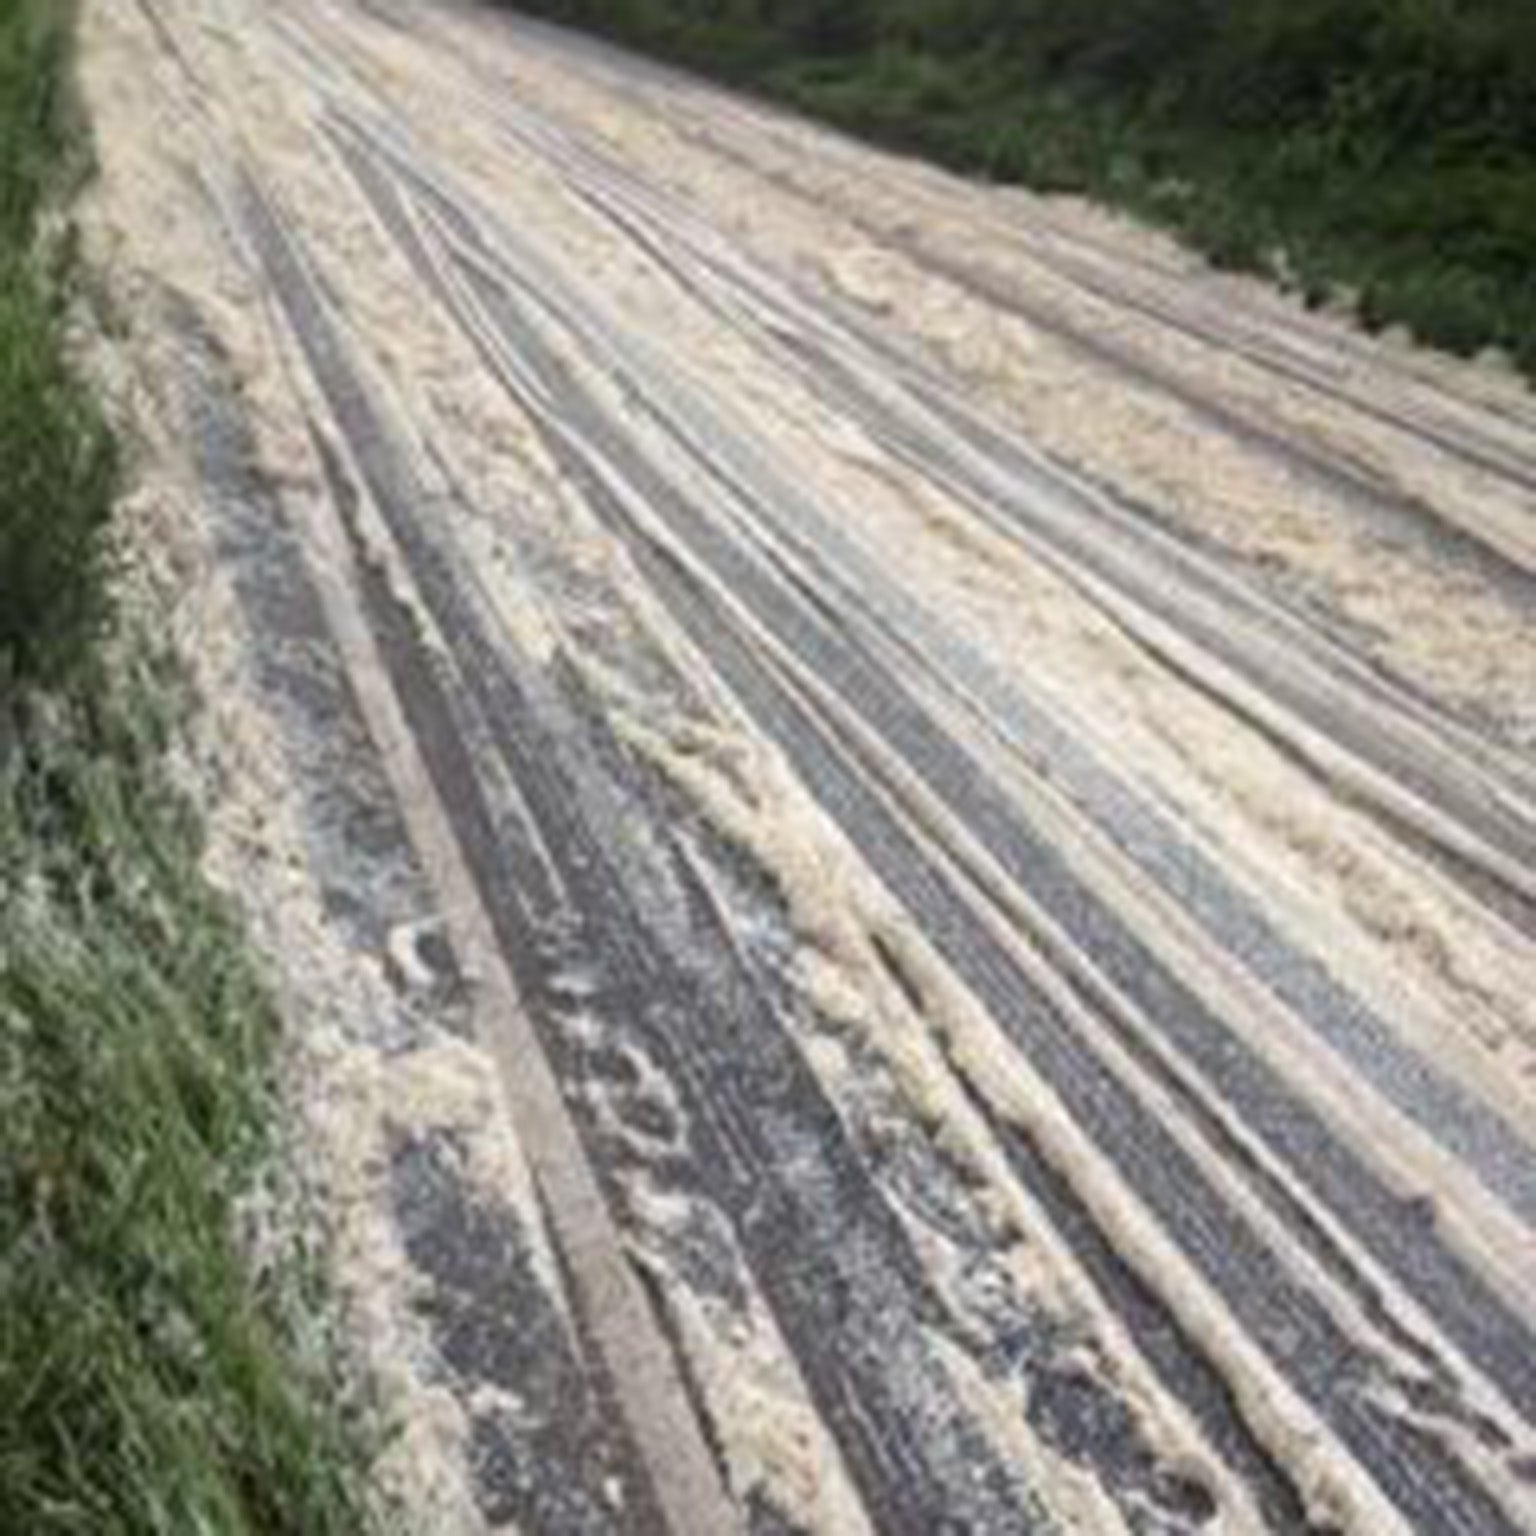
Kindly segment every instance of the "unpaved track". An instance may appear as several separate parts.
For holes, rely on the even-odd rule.
[[[254,866],[240,878],[301,1028],[307,987],[346,1016],[356,975],[389,983],[354,1036],[373,1088],[354,1133],[316,1125],[317,1157],[347,1164],[341,1286],[405,1438],[391,1484],[423,1530],[1514,1533],[1536,1529],[1536,988],[1536,407],[1504,377],[1361,339],[1087,210],[965,186],[562,33],[467,6],[394,0],[97,0],[86,17],[86,79],[103,158],[91,235],[130,326],[121,348],[147,441],[144,499],[228,600],[204,635],[296,809],[268,838],[300,899]]]

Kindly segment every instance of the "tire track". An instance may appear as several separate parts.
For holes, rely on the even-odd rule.
[[[787,356],[832,409],[847,414],[916,474],[960,486],[979,515],[996,523],[999,508],[1040,547],[1065,558],[1064,575],[1106,580],[1117,594],[1194,643],[1198,656],[1188,667],[1230,707],[1243,707],[1242,698],[1197,658],[1216,657],[1328,741],[1343,736],[1353,754],[1416,800],[1446,812],[1456,832],[1438,831],[1408,805],[1405,819],[1430,841],[1493,869],[1528,901],[1533,889],[1520,871],[1536,856],[1536,790],[1522,766],[1437,712],[1431,704],[1341,646],[1304,615],[1258,595],[1197,551],[1190,550],[1137,509],[1116,506],[1109,495],[1072,480],[961,402],[927,367],[889,345],[866,324],[823,302],[814,314],[808,304],[712,256],[688,235],[688,216],[663,201],[642,202],[617,183],[621,173],[599,161],[586,168],[571,152],[562,157],[568,173],[598,187],[587,195],[611,219],[618,199],[621,224],[643,223],[652,247],[683,253],[669,262],[683,286],[709,285],[722,295],[718,308],[752,330],[762,347]],[[1317,749],[1266,710],[1258,711],[1268,729],[1294,752],[1316,761]],[[1476,829],[1484,855],[1460,845],[1459,828]],[[1312,663],[1301,684],[1287,680],[1302,656]],[[983,464],[970,468],[957,449],[975,449]],[[1131,617],[1129,626],[1150,646],[1158,641]],[[1186,610],[1192,600],[1214,617],[1197,621]],[[1386,798],[1354,776],[1367,802]],[[1052,499],[1066,503],[1058,516],[1048,515]]]
[[[552,1534],[587,1536],[610,1530],[616,1501],[636,1532],[661,1528],[646,1472],[612,1410],[612,1387],[596,1351],[570,1333],[567,1296],[552,1296],[528,1261],[529,1236],[513,1210],[469,1186],[451,1136],[389,1114],[388,1191],[411,1276],[412,1303],[426,1323],[445,1381],[462,1406],[474,1438],[473,1472],[488,1511],[497,1519],[531,1518]],[[217,546],[248,621],[263,642],[252,658],[267,704],[283,730],[287,750],[305,791],[309,837],[328,884],[321,894],[360,962],[388,951],[390,933],[441,924],[430,881],[421,866],[308,563],[305,533],[259,473],[256,444],[217,344],[193,306],[168,292],[162,322],[179,338],[178,418],[190,439]],[[458,958],[444,941],[427,998],[402,995],[392,1013],[376,1022],[377,1047],[392,1066],[429,1046],[434,1027],[462,1034],[469,1024]],[[515,1416],[478,1407],[487,1387],[517,1404]]]
[[[1430,857],[1483,902],[1480,933],[1536,907],[1536,774],[1155,519],[1057,467],[870,318],[783,281],[637,172],[521,102],[470,99],[465,172],[494,183],[502,146],[538,173],[495,214],[417,148],[409,113],[452,78],[430,15],[341,0],[271,17],[274,51],[228,30],[248,0],[203,0],[222,27],[195,104],[224,198],[262,287],[328,492],[316,579],[358,635],[336,641],[361,698],[381,697],[428,814],[426,864],[480,925],[466,951],[518,1011],[496,1054],[569,1282],[570,1318],[548,1307],[501,1207],[453,1185],[451,1144],[404,1136],[392,1152],[397,1212],[440,1304],[432,1322],[463,1374],[504,1397],[473,1426],[486,1515],[573,1533],[800,1529],[740,1458],[756,1432],[715,1377],[722,1337],[749,1329],[855,1511],[881,1532],[1052,1532],[1084,1510],[1067,1466],[1091,1477],[1097,1517],[1134,1536],[1192,1536],[1215,1523],[1304,1536],[1383,1530],[1510,1536],[1523,1529],[1536,1418],[1536,1331],[1493,1267],[1513,1221],[1536,1227],[1536,1148],[1332,976],[1251,891],[1026,677],[1005,676],[895,577],[758,431],[616,314],[602,287],[662,280],[828,425],[828,447],[857,438],[885,465],[1018,545],[1139,650],[1389,828],[1406,872]],[[833,828],[839,869],[861,865],[912,923],[866,939],[924,1041],[924,1062],[988,1170],[972,1190],[895,1038],[847,1040],[797,967],[796,899],[666,766],[627,744],[632,686],[673,721],[771,745]],[[455,469],[470,423],[503,421],[537,437],[553,503],[498,504],[500,478]],[[1306,1030],[1356,1073],[1365,1091],[1360,1125],[1340,1123],[1293,1067]],[[994,1198],[1041,1225],[1036,1267],[1014,1270]],[[1472,1217],[1439,1227],[1418,1186],[1474,1192]],[[292,98],[270,136],[252,116],[266,70]],[[1089,1337],[1063,1348],[1061,1296],[1092,1300]],[[437,406],[444,362],[477,359],[485,377]],[[180,23],[139,0],[143,21],[176,57]],[[508,1435],[505,1403],[526,1389],[537,1409]],[[1179,1454],[1194,1445],[1221,1464],[1211,1486]],[[411,275],[430,316],[404,315]],[[406,345],[378,332],[394,304]],[[592,270],[568,260],[596,232]],[[1124,1372],[1103,1339],[1132,1342]]]
[[[649,924],[629,905],[628,883],[580,813],[585,794],[567,775],[573,737],[552,733],[475,620],[444,553],[427,543],[411,509],[424,499],[391,446],[391,433],[344,364],[341,345],[279,224],[256,210],[252,231],[309,361],[436,622],[458,659],[457,685],[468,697],[457,705],[417,667],[399,680],[411,696],[437,694],[437,704],[422,702],[417,731],[427,745],[465,734],[450,719],[472,706],[494,741],[527,817],[524,847],[535,841],[549,863],[546,880],[514,856],[476,785],[473,764],[435,770],[510,962],[558,1074],[569,1083],[583,1068],[558,1023],[569,1007],[560,978],[585,972],[582,1008],[608,1020],[628,1019],[688,1103],[689,1168],[701,1191],[730,1215],[751,1265],[881,1530],[896,1532],[1042,1530],[1027,1493],[961,1412],[921,1336],[941,1323],[925,1280],[890,1213],[847,1148],[835,1116],[787,1042],[764,997],[737,972],[724,935],[695,888],[689,902],[689,939],[712,959],[726,995],[711,997],[654,942]],[[373,600],[376,623],[385,624],[386,584]],[[620,1201],[608,1163],[598,1162],[612,1201]]]
[[[858,744],[844,737],[835,743],[764,669],[755,647],[737,638],[739,620],[701,592],[691,571],[635,521],[634,505],[686,529],[682,546],[703,557],[725,590],[760,607],[781,602],[684,500],[623,444],[567,368],[550,353],[504,287],[475,271],[464,275],[482,312],[495,318],[500,341],[490,342],[461,299],[459,312],[521,404],[540,419],[566,468],[742,701],[789,753],[804,778],[959,973],[1014,1035],[1083,1124],[1087,1126],[1253,1334],[1408,1515],[1444,1531],[1514,1531],[1509,1519],[1438,1435],[1374,1402],[1370,1381],[1382,1382],[1379,1363],[1341,1331],[1325,1308],[1278,1267],[1276,1257],[1224,1203],[1183,1147],[1061,1022],[1047,1002],[948,883],[848,760],[857,760]],[[1306,1125],[1309,1143],[1293,1150],[1364,1182],[1350,1192],[1391,1229],[1380,1243],[1414,1242],[1404,1283],[1448,1290],[1429,1298],[1435,1316],[1528,1413],[1531,1384],[1522,1380],[1523,1328],[1479,1281],[1433,1239],[1407,1229],[1403,1213],[1316,1123]],[[820,634],[804,664],[810,679],[842,679],[836,695],[858,713],[883,691],[866,669],[850,682],[849,662],[836,638]],[[985,814],[1000,816],[950,746],[935,737],[922,744],[943,767],[930,784],[965,782]],[[1306,1110],[1281,1100],[1267,1129],[1287,1138]],[[914,717],[912,705],[890,700],[887,731]],[[982,835],[993,847],[1018,833],[1000,824]],[[1116,937],[1131,944],[1137,964],[1156,962],[1126,934]],[[615,472],[632,488],[628,498],[613,491]],[[538,309],[542,297],[525,291],[517,299]],[[1163,1022],[1184,1027],[1174,1008]]]
[[[1056,224],[1044,227],[965,209],[955,215],[1006,238],[1022,259],[1117,311],[1126,311],[1219,355],[1235,355],[1259,370],[1333,406],[1342,406],[1405,436],[1430,442],[1442,452],[1525,491],[1536,491],[1536,445],[1518,447],[1481,430],[1469,413],[1493,409],[1510,431],[1532,436],[1531,421],[1423,378],[1374,352],[1367,359],[1374,369],[1389,368],[1410,387],[1431,397],[1425,408],[1434,413],[1436,396],[1459,415],[1453,428],[1430,413],[1397,411],[1349,386],[1307,355],[1308,340],[1296,320],[1266,315],[1264,320],[1287,334],[1278,338],[1252,337],[1235,329],[1227,312],[1218,325],[1200,300],[1175,300],[1157,292],[1156,273],[1134,277],[1120,250],[1101,250]],[[905,240],[795,174],[728,140],[700,116],[688,99],[701,98],[724,119],[744,116],[731,99],[685,71],[666,71],[662,97],[634,87],[634,61],[615,49],[606,55],[585,37],[541,25],[549,55],[566,63],[573,55],[601,71],[603,88],[662,120],[688,142],[844,220],[880,245],[898,250],[932,272],[1052,330],[1058,325],[1015,286],[994,281],[966,262],[946,257],[929,245]],[[1120,348],[1111,352],[1100,339],[1085,330],[1062,329],[1063,338],[1146,376],[1199,411],[1223,410],[1220,404],[1188,385],[1176,371]],[[1268,432],[1263,422],[1242,418],[1242,431],[1271,442],[1283,456],[1300,455],[1349,480],[1356,480],[1357,467]],[[952,214],[961,190],[956,186],[912,188],[919,202]],[[771,140],[774,127],[794,121],[768,108],[747,108],[748,124]],[[1449,523],[1449,532],[1484,541],[1478,532]],[[1514,568],[1528,581],[1533,566],[1522,560]],[[1359,488],[1379,496],[1383,487],[1357,481]],[[1499,559],[1511,558],[1496,545],[1483,545]],[[1427,510],[1398,502],[1399,508],[1421,514]],[[866,156],[869,151],[851,141],[854,155]],[[1314,344],[1341,346],[1331,335]],[[841,143],[834,131],[824,136],[831,146]],[[1117,271],[1106,277],[1102,269],[1112,261]]]
[[[1057,851],[1020,821],[952,741],[926,721],[827,625],[790,597],[625,446],[568,372],[552,361],[533,407],[547,418],[552,400],[590,436],[604,464],[623,467],[646,504],[663,512],[688,548],[701,555],[725,588],[748,601],[768,627],[816,677],[840,679],[838,690],[963,822],[1063,936],[1055,941],[1060,963],[1083,974],[1074,956],[1094,956],[1089,983],[1129,1001],[1132,1012],[1173,1043],[1182,1057],[1198,1064],[1228,1104],[1329,1208],[1349,1215],[1349,1224],[1387,1271],[1429,1307],[1447,1331],[1529,1418],[1536,1403],[1536,1372],[1525,1327],[1433,1233],[1426,1235],[1417,1212],[1394,1196],[1201,1000],[1164,968],[1159,958],[1068,871]],[[508,305],[509,293],[474,271],[467,276],[485,310],[501,314],[505,343],[527,351],[535,345],[529,320]],[[541,289],[518,296],[535,311],[546,301]],[[429,255],[418,255],[424,269],[439,270]]]

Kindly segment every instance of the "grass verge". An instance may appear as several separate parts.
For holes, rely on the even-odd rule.
[[[72,10],[65,0],[0,0],[0,498],[0,682],[60,680],[88,653],[107,616],[104,529],[110,512],[115,465],[111,443],[92,401],[66,361],[65,339],[72,245],[57,235],[42,250],[37,233],[49,189],[77,171],[80,159],[65,82]]]
[[[201,879],[198,822],[167,769],[186,704],[172,670],[129,639],[110,615],[107,530],[117,476],[110,434],[67,353],[72,268],[67,237],[39,238],[51,195],[77,162],[66,80],[72,9],[61,0],[0,0],[0,1530],[31,1536],[353,1535],[369,1527],[356,1476],[358,1433],[338,1404],[325,1348],[314,1339],[315,1275],[292,1257],[259,1269],[241,1223],[247,1200],[270,1168],[276,1021],[231,914]]]
[[[168,780],[164,759],[178,726],[173,677],[139,653],[98,676],[14,707],[0,783],[0,1449],[0,1529],[36,1536],[121,1533],[346,1533],[365,1530],[351,1476],[356,1453],[348,1426],[331,1405],[325,1355],[298,1337],[307,1276],[293,1266],[254,1274],[238,1228],[241,1203],[264,1170],[273,1105],[269,1078],[277,1025],[230,914],[200,879],[196,818]]]
[[[1310,307],[1347,294],[1367,331],[1401,324],[1422,342],[1461,356],[1497,346],[1536,382],[1536,159],[1459,163],[1447,153],[1402,154],[1383,143],[1346,150],[1324,122],[1280,132],[1212,124],[1096,86],[1026,77],[992,57],[946,58],[891,48],[869,59],[781,63],[754,82],[767,93],[857,134],[929,157],[953,169],[1048,192],[1080,193],[1121,207],[1184,238],[1220,268],[1257,273],[1295,290]]]

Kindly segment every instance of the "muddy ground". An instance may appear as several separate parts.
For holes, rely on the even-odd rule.
[[[1191,1532],[1512,1533],[1536,1528],[1536,1322],[1528,1284],[1536,1213],[1536,405],[1509,376],[1363,337],[1090,208],[965,184],[508,13],[440,0],[93,0],[83,64],[102,168],[86,222],[121,330],[103,365],[137,441],[132,537],[206,700],[200,764],[215,807],[214,871],[244,902],[291,1021],[294,1112],[359,1366],[392,1426],[379,1479],[420,1532]]]

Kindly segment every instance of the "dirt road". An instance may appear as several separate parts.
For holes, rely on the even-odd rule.
[[[104,363],[141,438],[135,540],[209,700],[205,772],[221,778],[214,865],[251,912],[296,1033],[295,1091],[355,1348],[397,1433],[383,1472],[421,1531],[1517,1533],[1536,1525],[1536,403],[1503,375],[1363,338],[1086,208],[966,185],[506,13],[431,0],[93,0],[83,65],[103,163],[89,233],[122,327]]]

